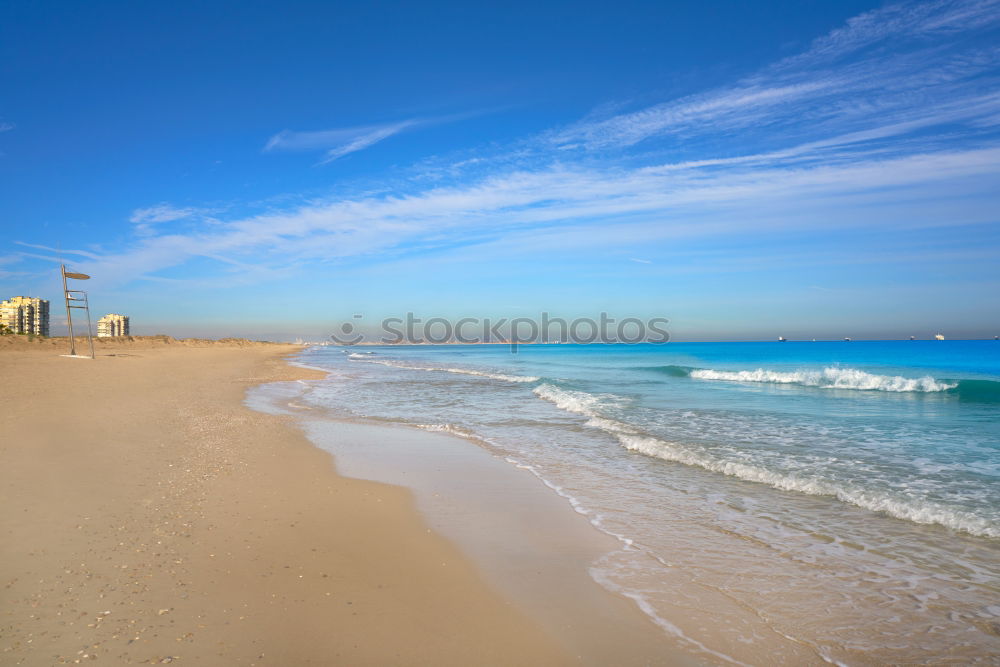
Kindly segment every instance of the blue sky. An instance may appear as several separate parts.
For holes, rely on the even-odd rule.
[[[993,337],[1000,326],[1000,1],[957,0],[890,4],[863,2],[555,3],[97,2],[0,2],[0,218],[6,242],[0,252],[0,293],[59,298],[58,260],[96,277],[88,284],[96,311],[129,313],[137,333],[321,337],[358,313],[368,322],[412,312],[427,317],[597,316],[669,317],[677,340],[930,336]]]

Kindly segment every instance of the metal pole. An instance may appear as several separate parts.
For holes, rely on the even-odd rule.
[[[75,342],[74,338],[71,314],[70,300],[67,282],[66,272],[66,268],[64,264],[61,264],[61,271],[62,279],[64,290],[64,295],[66,307],[68,328],[69,332],[70,352],[71,355],[75,356]]]
[[[88,333],[88,338],[91,355],[92,360],[96,358],[95,355],[91,323],[91,318],[89,308],[89,295],[85,293],[84,295],[87,315]]]

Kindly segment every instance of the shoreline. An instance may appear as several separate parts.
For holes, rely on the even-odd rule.
[[[536,617],[578,655],[601,654],[590,664],[743,664],[778,659],[803,664],[822,664],[830,661],[822,651],[775,630],[753,609],[737,605],[723,592],[694,581],[692,569],[667,567],[663,578],[657,606],[652,605],[646,590],[621,583],[608,574],[610,569],[641,568],[640,560],[659,559],[621,530],[606,527],[601,510],[580,505],[578,499],[503,447],[445,423],[439,425],[357,416],[350,412],[325,413],[324,399],[302,400],[311,391],[339,393],[337,381],[351,382],[350,376],[300,357],[291,363],[328,373],[332,383],[277,383],[251,391],[248,403],[268,403],[280,413],[297,416],[312,443],[334,454],[342,474],[404,486],[415,492],[419,508],[435,529],[458,544],[502,591],[529,610],[540,610],[539,595],[559,599],[563,609],[573,609],[574,623],[562,628],[541,614]],[[534,571],[533,558],[544,563],[546,546],[536,544],[526,532],[509,531],[505,534],[521,553],[495,555],[491,552],[493,535],[476,535],[477,523],[486,517],[487,531],[503,533],[505,526],[483,506],[480,496],[489,493],[491,485],[503,485],[507,512],[530,524],[537,507],[544,507],[544,520],[551,526],[548,541],[562,541],[566,551],[577,556],[578,576],[561,571],[555,578],[573,582],[573,596],[544,580],[532,580],[529,590],[496,560],[518,561],[522,572]],[[377,452],[341,440],[354,429],[401,433],[391,438],[380,438]],[[461,489],[444,503],[437,496],[469,469],[482,486],[461,499]],[[592,622],[602,614],[594,600],[617,605],[621,616],[612,620],[613,632]],[[511,501],[512,489],[529,488],[535,493],[534,506],[525,512]],[[635,643],[621,642],[618,654],[593,641],[590,631],[602,633],[601,642],[611,642],[631,632]],[[467,461],[473,451],[491,463],[484,466]],[[579,591],[597,586],[599,593],[588,600]],[[275,390],[269,401],[254,395],[269,387]],[[472,512],[455,512],[453,507],[464,503],[475,508]],[[399,391],[388,386],[370,391]],[[462,465],[456,465],[453,458],[463,458]],[[268,411],[267,405],[253,406]]]
[[[981,660],[996,644],[991,580],[995,582],[995,542],[854,506],[831,494],[803,493],[746,480],[739,468],[722,474],[688,452],[723,461],[760,463],[766,472],[803,471],[822,480],[841,471],[871,471],[863,445],[874,442],[896,456],[908,441],[902,424],[923,424],[928,414],[940,415],[943,426],[962,411],[968,418],[988,418],[990,409],[943,398],[863,392],[825,393],[810,388],[761,390],[686,380],[685,349],[666,356],[628,349],[616,355],[581,349],[516,357],[487,349],[435,354],[384,350],[373,357],[314,348],[303,350],[298,360],[333,372],[326,381],[288,386],[287,403],[336,420],[371,421],[454,433],[513,466],[524,465],[599,530],[618,538],[625,545],[592,564],[590,576],[611,592],[630,598],[683,646],[685,654],[704,661],[811,664],[866,661],[917,662],[951,654]],[[700,368],[738,370],[746,348],[725,346],[694,356]],[[898,361],[900,375],[923,377],[926,359],[910,365],[910,343],[897,343],[885,358]],[[954,452],[989,438],[952,436],[932,438]],[[963,359],[947,353],[949,374],[934,377],[962,377]],[[862,450],[841,462],[836,446],[856,443]],[[374,460],[376,470],[398,468],[392,448],[384,460]],[[822,350],[800,356],[809,369],[827,353]],[[901,481],[922,479],[917,470],[899,466]],[[828,435],[811,439],[784,437],[786,424],[794,435]],[[969,478],[956,475],[954,488],[960,491]],[[846,419],[815,418],[814,409]],[[885,477],[875,474],[871,487],[878,490]],[[947,433],[928,422],[928,435]],[[814,451],[834,458],[816,461]],[[853,414],[864,409],[871,422]]]
[[[51,341],[10,346],[0,354],[7,433],[18,434],[2,441],[0,580],[2,584],[2,660],[11,664],[70,664],[92,660],[126,663],[328,664],[332,662],[416,664],[570,664],[577,661],[522,611],[496,593],[460,549],[428,528],[407,489],[337,475],[332,459],[282,418],[258,413],[242,404],[249,385],[316,376],[285,361],[299,346],[228,342],[175,345],[137,340],[100,346],[97,359],[89,363],[58,357]]]
[[[573,655],[575,664],[695,664],[695,656],[703,662],[719,656],[681,635],[672,635],[628,596],[612,591],[595,579],[590,569],[605,556],[622,548],[621,540],[598,528],[528,468],[501,459],[465,436],[390,422],[332,417],[299,402],[305,389],[293,382],[257,386],[248,396],[247,405],[268,413],[294,416],[314,446],[333,455],[339,474],[405,488],[413,494],[416,508],[432,530],[458,546],[497,591],[532,618]]]

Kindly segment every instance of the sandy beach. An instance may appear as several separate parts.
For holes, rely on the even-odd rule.
[[[110,344],[98,340],[96,360],[61,358],[65,341],[10,339],[0,340],[5,434],[0,443],[0,501],[1,663],[30,665],[99,662],[117,664],[420,664],[573,664],[601,659],[600,652],[583,657],[489,583],[460,549],[430,529],[405,488],[338,476],[331,455],[313,446],[287,417],[263,414],[242,405],[247,388],[258,383],[316,377],[320,373],[284,363],[296,346],[146,338]],[[606,644],[609,652],[632,646],[621,658],[631,663],[668,663],[664,639],[628,601],[588,589],[585,595],[624,629],[604,642],[585,626],[593,645]]]
[[[336,476],[330,456],[314,447],[280,417],[259,414],[240,405],[246,388],[253,383],[308,376],[311,371],[288,367],[281,358],[297,348],[273,345],[143,342],[99,347],[96,361],[62,358],[54,340],[32,345],[19,341],[0,348],[5,433],[0,445],[2,504],[0,570],[2,589],[1,663],[34,665],[85,662],[219,664],[562,664],[571,660],[547,635],[491,590],[455,547],[426,528],[404,489]]]

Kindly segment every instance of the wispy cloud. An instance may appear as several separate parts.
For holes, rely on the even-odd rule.
[[[124,252],[102,256],[93,272],[110,277],[144,275],[184,263],[194,257],[241,261],[262,272],[296,264],[378,255],[387,260],[416,248],[426,249],[494,243],[497,238],[522,239],[521,247],[562,250],[584,243],[596,247],[644,246],[672,239],[755,235],[797,230],[805,223],[812,232],[860,229],[872,224],[874,207],[883,229],[915,229],[928,224],[974,225],[994,219],[993,206],[959,207],[964,198],[973,201],[991,188],[1000,160],[1000,143],[989,148],[888,158],[856,156],[842,164],[805,165],[789,170],[780,161],[717,173],[699,166],[678,170],[651,168],[608,170],[553,168],[543,171],[511,173],[466,186],[437,188],[404,196],[338,200],[246,217],[198,234],[153,236]],[[943,220],[923,201],[929,197],[950,210]],[[820,212],[835,203],[832,213]]]
[[[414,118],[378,124],[314,131],[298,131],[284,130],[271,137],[263,148],[264,152],[285,151],[311,152],[324,151],[323,157],[317,164],[326,164],[352,153],[363,150],[395,135],[418,128],[454,122],[491,112],[489,109],[430,117]]]
[[[15,124],[8,122],[0,121],[0,132],[4,132],[12,130],[15,128]]]
[[[134,229],[138,235],[145,236],[155,233],[155,227],[159,224],[204,217],[212,211],[206,208],[186,207],[179,208],[164,202],[150,207],[135,209],[129,217],[129,221],[135,225]]]
[[[99,260],[102,256],[95,252],[76,249],[68,249],[54,248],[49,246],[24,242],[15,240],[14,244],[25,247],[57,253],[59,255],[75,255],[94,260]]]
[[[176,208],[166,203],[162,203],[151,207],[134,210],[129,219],[134,224],[146,225],[177,220],[190,217],[196,212],[196,209],[190,208]]]
[[[309,132],[296,132],[285,130],[271,137],[264,148],[264,152],[277,151],[311,151],[324,150],[324,155],[318,164],[326,164],[351,153],[362,150],[401,132],[419,125],[424,121],[414,119],[392,123]]]
[[[1000,24],[1000,0],[961,0],[896,4],[855,17],[842,28],[814,41],[808,51],[784,60],[729,86],[631,112],[603,118],[589,118],[548,135],[554,146],[592,150],[627,147],[658,139],[670,146],[704,137],[715,137],[738,132],[743,145],[785,134],[792,140],[824,129],[843,132],[867,127],[873,122],[900,126],[911,121],[926,126],[953,121],[956,109],[964,99],[988,97],[991,104],[980,104],[964,113],[966,119],[978,118],[992,125],[998,112],[995,75],[1000,58],[1000,48],[988,41],[972,47],[959,37],[977,31],[995,30]],[[992,78],[980,78],[985,73],[994,73]]]
[[[8,271],[3,267],[6,265],[18,264],[22,259],[20,256],[12,254],[13,255],[0,255],[0,279],[13,279],[27,274],[22,272],[14,271]]]
[[[408,256],[475,247],[499,256],[582,248],[615,249],[640,265],[651,244],[702,238],[758,238],[767,234],[840,233],[872,227],[898,231],[995,223],[1000,162],[1000,50],[992,38],[1000,25],[1000,0],[957,0],[893,5],[860,16],[813,43],[806,52],[781,61],[731,85],[635,111],[612,110],[499,149],[428,166],[419,164],[402,190],[375,183],[366,192],[249,212],[177,233],[154,227],[159,223],[198,217],[196,209],[160,204],[133,212],[132,220],[144,234],[126,248],[92,258],[95,274],[124,280],[139,276],[158,280],[157,273],[199,257],[216,262],[222,272],[244,282],[283,274],[321,262],[395,261]],[[269,140],[264,151],[321,151],[326,163],[440,118],[310,132],[281,132]]]
[[[932,0],[923,2],[906,2],[893,4],[861,14],[848,20],[844,26],[816,39],[805,53],[788,58],[777,64],[774,69],[778,69],[835,60],[887,41],[912,40],[927,42],[934,39],[981,29],[999,22],[997,12],[1000,5],[996,0]]]

